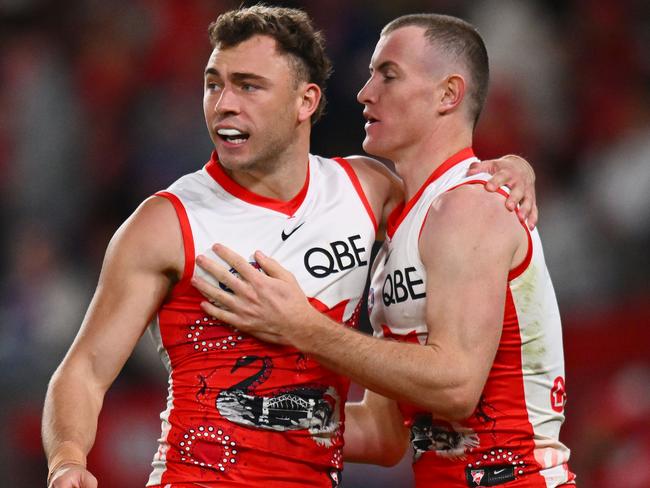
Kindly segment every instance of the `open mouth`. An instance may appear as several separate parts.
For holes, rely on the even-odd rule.
[[[377,119],[368,113],[367,112],[363,114],[365,119],[366,119],[366,126],[368,126],[373,124],[379,121],[379,119]]]
[[[250,136],[250,134],[240,131],[237,129],[230,128],[226,129],[221,129],[217,130],[217,135],[223,140],[229,143],[234,145],[243,144]]]

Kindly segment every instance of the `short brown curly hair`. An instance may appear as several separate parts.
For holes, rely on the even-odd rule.
[[[278,50],[288,56],[294,69],[297,81],[304,81],[318,85],[322,93],[319,105],[310,119],[313,125],[323,113],[326,103],[325,90],[327,81],[332,71],[332,65],[325,52],[325,39],[321,32],[316,31],[307,13],[297,9],[259,5],[231,10],[220,15],[210,25],[208,31],[210,41],[213,47],[232,47],[257,35],[266,35],[276,40]]]

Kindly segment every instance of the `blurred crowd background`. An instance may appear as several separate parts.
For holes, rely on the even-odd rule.
[[[482,159],[515,152],[527,158],[536,170],[541,233],[563,316],[568,393],[567,418],[561,437],[573,450],[571,465],[582,487],[650,487],[650,115],[650,4],[645,0],[321,0],[266,3],[305,8],[324,32],[335,70],[329,85],[327,115],[314,129],[312,152],[328,156],[360,153],[364,122],[355,95],[367,78],[369,60],[381,27],[397,15],[425,11],[458,15],[476,24],[484,37],[491,57],[492,80],[487,106],[478,129],[475,150]],[[46,468],[40,440],[40,416],[47,382],[75,335],[96,284],[106,246],[114,231],[142,200],[183,174],[198,169],[208,159],[212,147],[202,117],[202,72],[210,51],[206,26],[221,12],[240,4],[240,0],[0,0],[0,365],[0,484],[16,488],[45,486]],[[90,463],[104,487],[142,487],[147,479],[166,393],[166,375],[146,335],[107,397]],[[347,488],[409,487],[409,459],[392,469],[347,464],[344,480]]]

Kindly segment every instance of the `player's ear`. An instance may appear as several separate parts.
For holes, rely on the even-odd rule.
[[[465,90],[465,80],[460,74],[453,74],[444,79],[441,83],[441,93],[438,106],[438,112],[442,115],[450,112],[456,109],[460,104],[464,98]]]
[[[301,96],[299,101],[298,116],[299,123],[311,119],[312,114],[316,111],[319,105],[321,97],[321,91],[318,85],[311,83],[301,86]]]

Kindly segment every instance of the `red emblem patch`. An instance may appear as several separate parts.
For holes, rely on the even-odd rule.
[[[472,470],[470,473],[472,477],[472,481],[478,486],[480,485],[483,478],[485,474],[485,470]]]
[[[550,393],[551,406],[553,410],[559,413],[563,412],[566,401],[566,394],[564,378],[559,375],[554,381],[554,383]]]

